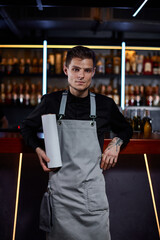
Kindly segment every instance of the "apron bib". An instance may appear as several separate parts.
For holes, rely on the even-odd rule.
[[[96,112],[95,94],[90,93],[90,116],[91,120],[64,120],[63,115],[64,117],[67,98],[67,92],[63,92],[59,113],[60,117],[57,123],[61,152],[62,162],[62,166],[58,172],[53,172],[49,173],[49,186],[52,223],[51,231],[47,233],[47,240],[110,240],[109,225],[109,207],[105,189],[105,181],[100,167],[101,155],[102,155],[97,136],[96,121],[95,122]]]

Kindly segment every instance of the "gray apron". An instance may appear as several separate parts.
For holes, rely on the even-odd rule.
[[[96,123],[95,119],[96,115],[96,111],[95,94],[90,93],[90,116],[91,120],[63,120],[67,98],[67,92],[63,92],[59,113],[61,118],[57,122],[61,150],[62,162],[62,168],[58,171],[56,173],[52,172],[49,175],[49,190],[50,196],[49,200],[51,207],[52,226],[47,234],[47,240],[110,240],[109,223],[109,207],[105,189],[105,181],[100,167],[101,155],[101,151],[97,136]]]

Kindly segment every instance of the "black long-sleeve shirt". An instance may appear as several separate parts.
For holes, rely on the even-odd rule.
[[[132,136],[132,128],[121,113],[115,103],[111,98],[104,96],[100,94],[96,94],[96,114],[97,132],[100,145],[103,150],[104,138],[104,134],[110,130],[117,134],[115,135],[122,139],[124,143],[123,145],[126,145]],[[37,133],[42,126],[41,115],[53,113],[54,114],[59,115],[59,109],[63,91],[58,91],[56,92],[44,95],[41,102],[26,119],[22,122],[21,127],[21,132],[27,145],[31,146],[34,150],[35,148],[41,145],[37,136]],[[90,110],[90,94],[86,97],[82,98],[77,97],[68,92],[67,102],[66,106],[65,115],[64,119],[85,120],[89,120]]]

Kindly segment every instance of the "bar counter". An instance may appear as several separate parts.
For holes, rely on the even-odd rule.
[[[160,192],[159,188],[160,178],[160,134],[157,132],[147,136],[143,134],[135,132],[128,145],[121,150],[117,163],[115,167],[103,172],[106,184],[106,191],[109,202],[110,210],[110,228],[112,240],[160,240],[160,229],[159,225],[160,213]],[[25,240],[45,240],[45,233],[39,230],[39,210],[42,197],[47,188],[48,174],[44,172],[40,166],[38,158],[36,154],[31,148],[26,146],[20,132],[7,132],[7,130],[0,133],[0,239]],[[113,136],[106,134],[104,142],[104,150]],[[41,132],[38,135],[43,143],[43,136]]]
[[[137,132],[135,132],[132,138],[126,147],[122,150],[120,154],[145,154],[143,153],[150,154],[160,154],[160,133],[153,133],[147,136],[144,136],[144,134]],[[25,144],[23,139],[20,133],[18,132],[0,132],[0,153],[33,153],[33,150]],[[104,145],[104,150],[106,147],[111,139],[108,133],[105,136]],[[42,133],[38,133],[39,137],[42,138]]]

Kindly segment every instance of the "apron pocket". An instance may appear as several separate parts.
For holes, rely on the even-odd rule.
[[[98,186],[100,185],[96,186],[95,185],[90,187],[87,190],[87,205],[88,209],[90,212],[101,211],[108,210],[109,206],[108,204],[108,200],[105,192],[105,187],[103,186]]]
[[[49,193],[47,192],[45,192],[42,199],[40,209],[40,215],[39,228],[44,231],[49,232],[51,231],[52,223],[52,210],[50,202],[50,197],[51,197]]]

